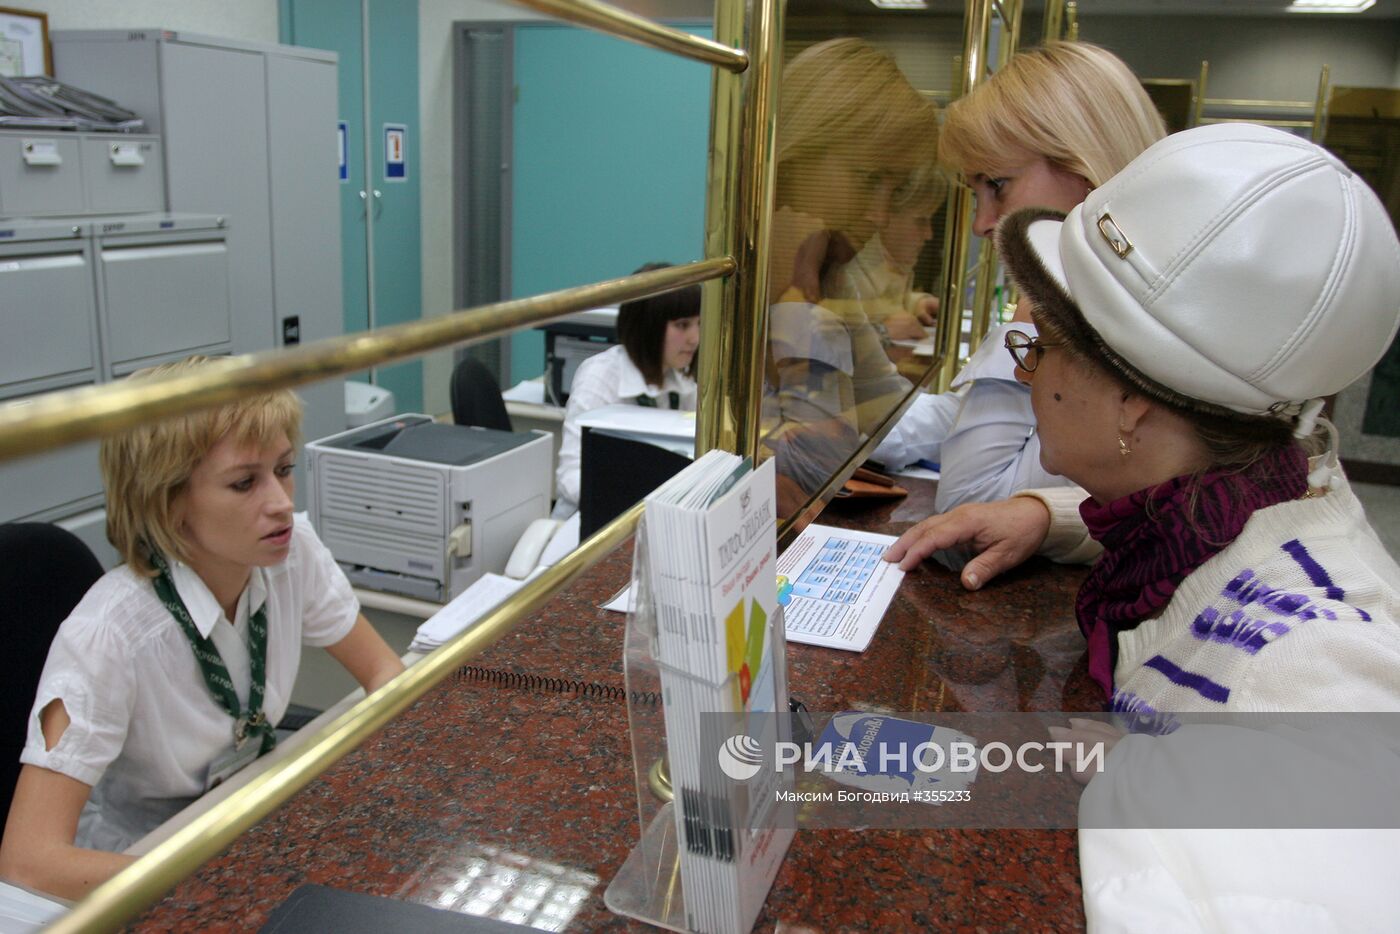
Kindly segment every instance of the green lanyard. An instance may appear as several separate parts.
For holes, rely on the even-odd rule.
[[[175,619],[189,641],[211,696],[234,720],[234,746],[239,750],[250,735],[261,735],[260,756],[272,750],[276,743],[275,729],[268,721],[262,709],[266,679],[267,622],[265,604],[249,617],[250,683],[247,717],[242,715],[238,698],[227,669],[217,648],[211,639],[199,633],[171,578],[168,565],[161,555],[152,553],[151,559],[159,574],[153,581],[156,594]]]
[[[641,407],[659,408],[657,399],[645,393],[638,395],[635,400],[636,404]],[[674,410],[680,408],[680,393],[673,391],[668,391],[667,396],[669,404],[668,408]]]

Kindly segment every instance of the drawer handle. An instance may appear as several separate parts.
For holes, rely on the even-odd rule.
[[[62,157],[58,150],[56,140],[25,139],[22,144],[23,158],[25,163],[30,166],[56,166],[62,164]]]
[[[112,165],[120,167],[137,167],[145,165],[145,159],[139,149],[139,145],[135,143],[112,143],[109,148],[109,155]]]

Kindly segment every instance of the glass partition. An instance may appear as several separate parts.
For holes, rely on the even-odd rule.
[[[942,107],[969,88],[966,41],[976,34],[971,67],[979,77],[1015,46],[1020,4],[931,3],[924,10],[795,0],[788,8],[778,109],[772,247],[768,273],[769,327],[763,370],[761,454],[778,458],[779,512],[788,519],[814,515],[866,456],[918,391],[941,388],[950,355],[964,358],[988,323],[987,309],[998,295],[979,253],[967,269],[970,199],[966,189],[937,164],[938,136]]]

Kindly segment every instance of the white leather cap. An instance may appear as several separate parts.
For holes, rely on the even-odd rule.
[[[1246,414],[1295,414],[1307,401],[1339,391],[1371,369],[1388,348],[1400,323],[1400,243],[1384,208],[1366,183],[1324,149],[1282,131],[1250,124],[1218,124],[1177,133],[1153,145],[1060,221],[1043,219],[1004,224],[998,241],[1018,283],[1036,304],[1055,305],[1042,273],[1049,273],[1108,350],[1150,380],[1181,395]],[[1027,269],[1027,252],[1039,259],[1044,270]]]

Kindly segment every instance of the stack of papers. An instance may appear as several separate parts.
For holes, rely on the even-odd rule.
[[[580,516],[576,513],[561,524],[541,553],[536,568],[524,579],[515,579],[488,572],[480,578],[420,626],[410,646],[411,651],[425,653],[431,651],[465,630],[519,589],[523,584],[560,560],[578,546]]]
[[[410,652],[430,652],[465,630],[519,589],[526,582],[488,572],[461,593],[421,625],[410,645]]]
[[[773,735],[779,718],[770,715],[787,709],[785,641],[777,624],[775,471],[771,460],[755,471],[744,458],[713,450],[648,495],[638,560],[647,562],[639,575],[647,584],[646,600],[638,600],[639,612],[653,614],[662,689],[677,838],[684,843],[679,858],[687,928],[706,934],[739,934],[752,928],[792,837],[793,829],[775,827],[780,808],[778,792],[790,778],[762,769],[746,785],[729,778],[721,771],[719,751],[732,727],[747,738]]]
[[[581,416],[578,423],[580,427],[634,440],[642,441],[687,457],[693,457],[696,423],[696,412],[646,407],[630,404],[616,404],[591,410]]]
[[[67,912],[68,908],[63,904],[53,901],[20,887],[0,881],[0,931],[4,934],[25,934],[32,931],[37,931]]]

